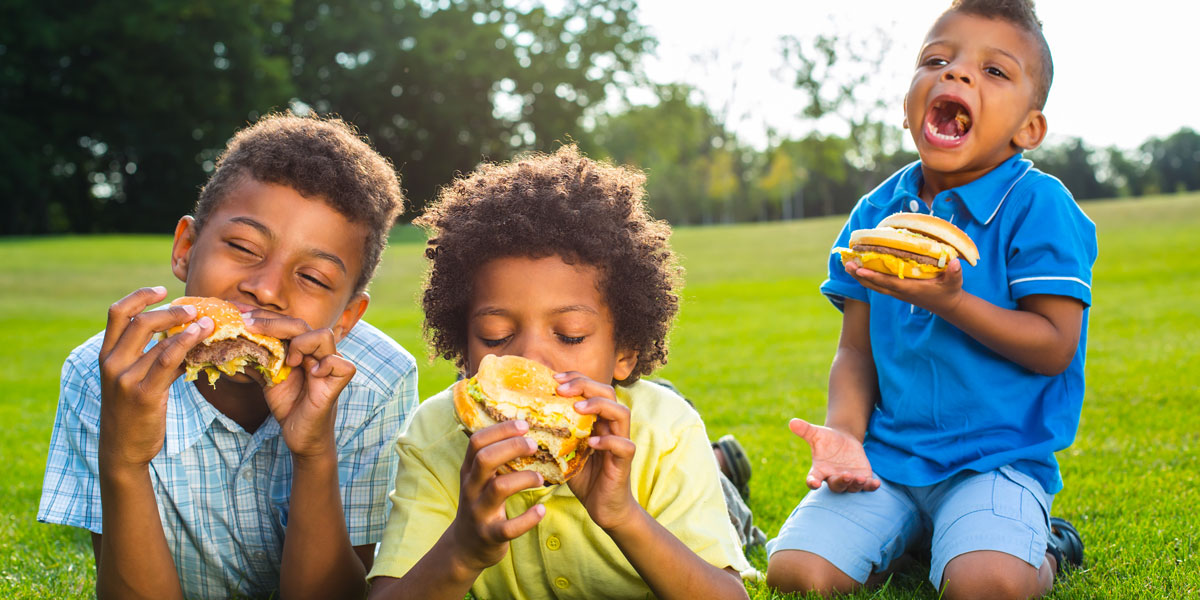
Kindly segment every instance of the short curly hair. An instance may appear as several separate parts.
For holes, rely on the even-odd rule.
[[[668,330],[678,310],[682,270],[668,243],[670,225],[649,215],[644,205],[644,175],[637,170],[588,159],[571,144],[551,154],[533,154],[506,164],[486,164],[441,189],[437,200],[415,223],[428,230],[429,238],[425,252],[430,264],[423,292],[424,328],[433,350],[462,369],[466,366],[468,311],[477,270],[492,259],[514,256],[535,257],[559,256],[569,263],[595,266],[601,273],[600,291],[613,316],[616,347],[637,352],[637,364],[629,377],[617,383],[630,384],[666,362]]]
[[[352,125],[333,117],[302,117],[289,112],[268,114],[233,136],[218,159],[216,170],[201,191],[193,213],[197,230],[203,227],[207,218],[233,189],[248,176],[260,182],[289,186],[306,198],[319,198],[352,222],[365,225],[368,231],[364,244],[362,269],[355,284],[355,293],[363,292],[374,275],[387,243],[389,233],[403,207],[404,199],[397,176],[390,162],[375,151]]]
[[[1036,14],[1033,0],[953,0],[952,4],[939,19],[951,14],[965,14],[1006,21],[1025,32],[1035,44],[1038,55],[1037,69],[1034,73],[1035,83],[1033,103],[1039,110],[1044,109],[1053,78],[1053,62],[1050,50],[1042,30],[1042,24]]]

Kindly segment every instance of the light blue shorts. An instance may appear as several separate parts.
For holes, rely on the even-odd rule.
[[[1046,551],[1052,495],[1046,493],[1036,480],[1007,466],[987,473],[963,472],[935,485],[915,487],[885,481],[875,492],[833,493],[826,485],[808,494],[787,519],[778,536],[767,543],[768,556],[783,550],[802,550],[821,556],[859,583],[865,583],[871,573],[884,571],[892,561],[917,544],[929,544],[931,561],[929,581],[940,589],[943,571],[951,559],[972,551],[997,551],[1015,556],[1039,569]]]

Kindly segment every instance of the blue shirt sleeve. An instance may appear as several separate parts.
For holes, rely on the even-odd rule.
[[[833,304],[840,311],[844,310],[845,299],[848,298],[865,302],[869,302],[868,291],[851,276],[845,272],[841,258],[838,253],[832,252],[832,248],[848,247],[851,231],[865,226],[861,225],[862,213],[866,206],[865,199],[861,199],[855,207],[848,218],[831,249],[828,259],[827,279],[820,285],[820,290]]]
[[[77,350],[65,361],[60,382],[60,396],[50,444],[37,518],[40,522],[80,527],[95,533],[102,533],[102,515],[98,471],[98,438],[100,397],[97,367],[94,363],[89,365],[84,357],[91,354]]]
[[[1066,296],[1078,299],[1089,307],[1091,303],[1092,269],[1098,253],[1095,225],[1080,208],[1067,189],[1055,177],[1043,176],[1034,182],[1032,189],[1028,191],[1026,210],[1017,212],[1016,220],[1012,225],[1007,252],[1007,270],[1011,295],[1014,300],[1033,294],[1048,294]]]

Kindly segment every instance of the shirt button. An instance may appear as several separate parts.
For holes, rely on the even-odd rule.
[[[559,577],[554,580],[554,585],[560,589],[567,589],[570,584],[568,580],[564,577]]]
[[[261,561],[266,559],[266,552],[260,550],[253,553],[254,558]]]
[[[244,471],[243,470],[242,477],[244,480],[249,481],[253,479],[253,474],[252,470],[248,469]]]
[[[911,211],[915,212],[919,211],[920,205],[917,200],[913,199],[914,200],[910,200],[910,202],[909,206]]]
[[[555,536],[550,536],[546,541],[546,545],[548,549],[552,551],[557,550],[561,547],[560,539]]]

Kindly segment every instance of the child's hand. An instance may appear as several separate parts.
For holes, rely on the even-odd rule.
[[[507,462],[522,456],[532,456],[538,447],[535,442],[523,436],[529,429],[528,423],[520,419],[501,422],[478,431],[471,436],[460,472],[460,490],[457,514],[447,533],[455,548],[452,555],[462,558],[464,567],[477,572],[498,563],[507,552],[509,541],[524,534],[537,525],[545,514],[545,505],[537,504],[513,519],[507,519],[504,505],[507,498],[525,489],[542,486],[543,476],[533,471],[520,471],[498,475],[498,469]]]
[[[146,352],[146,347],[154,333],[164,331],[196,318],[196,308],[190,305],[174,306],[160,310],[143,312],[148,306],[164,299],[167,291],[162,287],[138,289],[112,305],[108,312],[108,320],[99,356],[101,384],[101,420],[99,442],[102,459],[108,466],[144,468],[159,451],[164,443],[168,391],[173,381],[183,374],[182,364],[187,353],[213,331],[213,323],[207,316],[190,325],[181,333],[160,342]]]
[[[896,276],[880,273],[863,267],[854,260],[844,262],[844,269],[866,288],[892,296],[938,315],[944,315],[951,311],[962,300],[962,268],[959,259],[955,258],[950,261],[943,272],[935,278],[922,280],[908,278],[902,279]]]
[[[788,423],[791,431],[803,439],[810,445],[812,452],[812,465],[806,479],[809,489],[818,489],[822,482],[827,482],[831,490],[838,493],[847,492],[873,491],[879,488],[881,481],[873,475],[871,468],[860,441],[852,436],[831,428],[813,425],[801,419],[795,418]]]
[[[293,369],[284,381],[264,389],[264,396],[270,410],[280,424],[282,437],[294,457],[318,456],[336,452],[334,431],[337,398],[356,372],[354,364],[337,353],[333,332],[328,328],[313,330],[303,320],[286,317],[264,311],[253,311],[246,321],[248,331],[283,339],[290,339],[285,363]]]
[[[568,372],[554,375],[560,384],[556,391],[564,397],[579,396],[585,398],[575,403],[575,410],[582,414],[593,414],[598,417],[588,444],[596,451],[580,472],[567,483],[584,506],[595,523],[607,531],[623,523],[632,522],[631,515],[640,508],[632,494],[630,480],[632,460],[636,449],[629,437],[630,425],[630,410],[616,401],[613,386],[599,383],[577,372]]]

